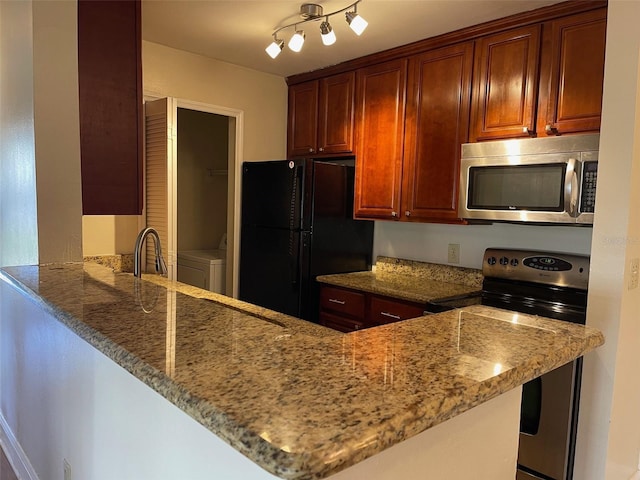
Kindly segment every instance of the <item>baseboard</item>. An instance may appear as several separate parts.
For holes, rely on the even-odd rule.
[[[2,414],[0,412],[0,444],[15,473],[19,480],[39,480],[39,479],[33,467]]]

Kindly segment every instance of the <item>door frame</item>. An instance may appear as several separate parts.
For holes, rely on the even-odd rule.
[[[241,196],[241,172],[243,157],[244,121],[244,111],[237,109],[190,100],[173,97],[177,117],[177,109],[180,108],[226,116],[229,120],[228,185],[227,218],[227,266],[231,265],[226,274],[227,285],[226,294],[234,298],[238,297],[239,275],[240,212]],[[169,180],[172,191],[170,196],[177,204],[177,165],[173,164],[167,170],[175,177]],[[145,102],[167,97],[168,96],[145,92],[144,97]],[[174,214],[169,220],[169,230],[175,232],[177,225],[177,218]],[[171,134],[177,141],[177,125],[173,125],[176,131]],[[145,223],[144,214],[140,222]],[[173,211],[177,211],[176,204]],[[172,161],[177,162],[177,157]]]

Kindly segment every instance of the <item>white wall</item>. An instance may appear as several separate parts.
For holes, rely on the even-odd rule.
[[[161,97],[170,96],[182,99],[244,111],[244,160],[265,160],[286,158],[287,87],[284,78],[233,65],[183,51],[144,41],[143,46],[143,81],[145,94]]]
[[[424,224],[403,222],[385,222],[379,221],[375,223],[374,246],[374,258],[381,255],[442,264],[447,264],[447,248],[449,243],[460,244],[460,263],[454,265],[472,268],[481,268],[484,251],[488,247],[527,248],[583,254],[590,254],[592,229],[588,227],[580,227],[517,225],[513,224],[469,225]]]
[[[82,229],[81,216],[82,208],[80,158],[79,113],[77,49],[77,6],[75,1],[62,0],[58,1],[33,1],[34,84],[35,151],[36,155],[39,263],[81,261],[82,257]]]
[[[105,256],[117,254],[131,254],[134,250],[134,246],[139,230],[141,217],[136,215],[120,215],[116,216],[112,215],[84,215],[82,218],[82,244],[84,256]]]
[[[81,198],[77,74],[76,2],[61,1],[39,2],[0,2],[1,33],[0,154],[0,265],[31,264],[81,260]]]
[[[36,264],[38,259],[34,130],[33,97],[33,56],[32,13],[31,2],[0,2],[0,266],[30,264]]]
[[[607,342],[585,361],[583,384],[583,400],[579,427],[576,478],[588,480],[629,479],[637,469],[640,450],[640,377],[637,369],[640,344],[640,289],[629,290],[629,263],[632,258],[640,258],[640,216],[638,210],[640,203],[640,31],[636,23],[640,15],[640,1],[610,0],[608,10],[607,45],[596,213],[593,233],[591,274],[587,323],[604,331]]]

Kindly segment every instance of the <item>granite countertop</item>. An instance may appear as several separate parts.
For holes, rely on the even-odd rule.
[[[465,295],[480,291],[482,287],[482,271],[474,269],[428,263],[380,256],[377,259],[375,271],[367,271],[317,276],[317,280],[322,283],[424,304],[432,301]]]
[[[0,276],[30,297],[70,329],[264,469],[285,479],[322,479],[559,366],[603,344],[602,333],[587,327],[481,306],[475,306],[345,334],[150,274],[141,280],[91,263],[2,268]],[[168,347],[167,337],[175,339]]]

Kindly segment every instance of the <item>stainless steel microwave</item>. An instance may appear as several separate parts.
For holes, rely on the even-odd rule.
[[[497,141],[468,144],[462,146],[460,186],[460,217],[472,221],[529,222],[592,225],[595,205],[599,134],[589,134],[543,138]]]

